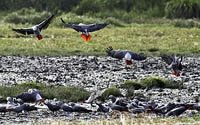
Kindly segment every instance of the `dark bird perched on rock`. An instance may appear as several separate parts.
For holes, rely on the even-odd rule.
[[[108,47],[106,51],[108,55],[109,56],[110,56],[117,59],[122,60],[123,58],[125,62],[128,66],[129,65],[133,64],[133,60],[141,61],[146,59],[146,57],[144,55],[135,53],[127,50],[113,50],[113,49],[112,47]]]
[[[0,113],[4,113],[4,115],[7,111],[8,113],[7,107],[5,106],[1,106],[0,109]]]
[[[13,107],[11,111],[12,111],[16,113],[21,113],[23,110],[24,112],[24,110],[26,106],[26,104],[24,104],[17,106]]]
[[[33,111],[35,111],[39,108],[35,107],[35,105],[33,105],[25,104],[24,111],[28,112]]]
[[[44,103],[48,108],[48,109],[54,113],[55,112],[59,111],[61,108],[62,104],[54,104],[50,103],[47,99]]]
[[[52,15],[50,16],[46,19],[40,23],[31,27],[32,28],[23,28],[17,29],[13,28],[12,30],[18,33],[24,34],[25,35],[33,34],[39,39],[37,40],[41,40],[43,38],[41,34],[41,32],[42,30],[47,28],[49,25],[54,16],[55,15]]]
[[[86,113],[92,112],[92,110],[89,110],[84,107],[74,104],[76,103],[72,103],[70,104],[73,110],[73,112]]]
[[[108,25],[109,24],[104,23],[100,24],[81,24],[83,23],[77,24],[66,24],[64,20],[61,18],[61,20],[65,25],[63,26],[70,28],[71,28],[77,31],[78,32],[82,32],[81,36],[83,39],[83,40],[87,42],[87,41],[91,40],[91,34],[90,36],[89,32],[92,32],[102,29]]]
[[[161,57],[163,61],[167,63],[169,66],[170,69],[171,67],[173,71],[172,74],[176,76],[180,76],[181,72],[183,68],[182,61],[183,61],[183,57],[182,56],[178,58],[175,56],[162,55]]]
[[[112,110],[123,111],[124,111],[128,112],[128,110],[129,112],[128,107],[115,104],[115,103],[110,102],[108,105]]]
[[[164,115],[166,116],[178,116],[185,112],[188,108],[187,106],[179,106],[181,107],[177,107],[171,110]]]
[[[145,111],[145,109],[143,108],[135,108],[131,109],[131,112],[135,114],[144,113]]]
[[[97,110],[98,112],[102,112],[106,113],[109,112],[110,108],[105,106],[101,104],[96,102],[96,105],[98,105],[98,109]]]
[[[72,107],[65,104],[64,103],[61,107],[62,110],[66,112],[73,112],[73,111]]]
[[[40,91],[36,89],[29,89],[28,92],[25,92],[21,94],[16,96],[16,99],[20,99],[24,102],[37,102],[35,103],[40,102],[40,103],[44,102],[44,98],[42,98],[42,95]]]
[[[109,105],[112,110],[123,111],[124,111],[128,112],[128,108],[126,107],[114,104],[110,105]]]

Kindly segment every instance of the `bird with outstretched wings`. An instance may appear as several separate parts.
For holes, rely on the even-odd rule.
[[[36,34],[35,35],[38,39],[39,40],[43,39],[42,38],[42,36],[40,32],[48,27],[50,23],[54,16],[55,15],[52,15],[50,16],[46,19],[40,23],[31,27],[32,28],[12,28],[12,30],[18,33],[26,35],[32,34]]]
[[[77,24],[69,24],[65,23],[65,22],[61,17],[61,20],[64,24],[65,27],[74,29],[74,30],[78,32],[82,32],[81,36],[83,39],[83,40],[87,42],[87,41],[91,40],[91,34],[90,36],[89,32],[94,32],[101,29],[105,28],[108,24],[107,23],[99,24],[81,24],[83,23]]]
[[[145,58],[147,57],[141,54],[138,54],[131,51],[125,50],[113,50],[113,49],[112,47],[108,47],[106,51],[109,57],[110,56],[114,58],[122,60],[123,59],[124,59],[126,64],[129,65],[133,64],[133,60],[140,61],[147,59]]]

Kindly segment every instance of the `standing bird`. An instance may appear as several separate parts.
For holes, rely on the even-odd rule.
[[[143,55],[135,53],[130,51],[124,50],[112,50],[114,49],[110,46],[111,47],[108,47],[106,51],[109,57],[110,56],[112,57],[120,60],[124,59],[125,63],[128,65],[129,65],[133,64],[133,60],[141,61],[146,59],[147,58]]]
[[[43,38],[41,34],[41,32],[42,30],[47,28],[49,25],[54,16],[55,15],[52,15],[50,16],[46,19],[40,23],[31,27],[32,28],[23,28],[17,29],[13,28],[12,30],[18,33],[24,34],[25,35],[33,34],[39,39],[37,40],[41,40]]]
[[[161,57],[163,61],[167,63],[169,66],[170,69],[171,67],[173,71],[172,74],[176,76],[180,76],[181,72],[183,68],[182,63],[183,57],[182,56],[179,58],[175,57],[177,56],[172,56],[162,55]]]
[[[81,24],[83,23],[77,24],[66,24],[64,20],[61,18],[61,20],[65,25],[63,26],[71,28],[77,31],[78,32],[82,32],[81,36],[83,40],[87,42],[91,40],[91,34],[90,36],[89,32],[92,32],[102,29],[108,25],[108,24],[105,23],[101,24]]]
[[[59,104],[53,104],[48,101],[45,101],[44,103],[48,108],[49,110],[53,112],[53,115],[55,111],[56,112],[60,110],[62,105],[62,104],[57,105]]]

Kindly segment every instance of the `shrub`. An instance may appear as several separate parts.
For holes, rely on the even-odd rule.
[[[198,0],[170,0],[172,1],[168,2],[165,9],[166,15],[169,18],[184,18],[188,19],[189,18],[199,18],[200,16],[200,1]]]
[[[10,96],[14,97],[24,92],[28,92],[26,91],[31,88],[35,88],[41,91],[45,98],[50,99],[56,98],[59,99],[76,102],[77,101],[81,101],[85,100],[89,97],[90,93],[84,89],[82,88],[74,87],[56,86],[45,86],[41,84],[37,83],[33,83],[29,82],[31,83],[24,83],[14,86],[0,86],[0,96],[2,96],[5,100],[6,98],[6,97]]]
[[[115,87],[113,87],[106,89],[102,94],[102,99],[104,100],[108,98],[110,94],[111,95],[118,96],[122,96],[122,95],[119,89]]]
[[[143,88],[143,86],[139,83],[137,81],[133,81],[127,80],[127,82],[126,80],[124,84],[121,84],[121,88],[128,89],[135,89],[135,90]]]
[[[179,20],[175,21],[174,27],[175,25],[175,27],[186,28],[191,28],[195,27],[200,28],[200,23],[198,21],[192,20]]]
[[[165,86],[165,82],[162,78],[156,77],[148,77],[150,78],[146,78],[142,80],[141,79],[141,84],[142,84],[146,87],[150,88],[154,87],[159,88],[164,88]]]
[[[173,80],[167,80],[163,78],[159,77],[148,77],[146,78],[141,80],[140,83],[141,84],[146,87],[149,88],[166,88],[179,89],[183,88],[183,84],[181,82],[177,82]]]
[[[24,8],[15,12],[13,12],[4,17],[4,21],[9,23],[20,24],[35,24],[39,23],[45,19],[47,17],[51,15],[49,12],[45,11],[41,12],[37,12],[35,9],[29,8]]]
[[[73,11],[80,15],[84,15],[84,14],[89,12],[94,13],[100,12],[100,11],[102,8],[102,4],[100,4],[100,1],[94,0],[96,1],[92,0],[82,0],[80,3]]]

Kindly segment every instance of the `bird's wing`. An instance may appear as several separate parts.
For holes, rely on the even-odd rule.
[[[144,55],[131,52],[128,52],[131,54],[131,58],[134,60],[141,61],[146,59],[146,55],[145,57]]]
[[[102,29],[108,25],[109,24],[104,23],[106,24],[95,24],[88,26],[87,32],[88,30],[88,32],[92,32]]]
[[[38,26],[41,32],[42,29],[46,29],[49,25],[54,16],[55,15],[52,15],[50,16],[39,24],[38,25]]]
[[[85,31],[82,27],[77,24],[67,24],[61,17],[61,20],[64,25],[64,27],[71,28],[77,31],[78,32],[85,32]]]
[[[12,28],[12,30],[18,33],[24,34],[25,35],[34,34],[34,32],[32,28],[24,28],[18,29]]]
[[[126,53],[126,51],[113,51],[113,53],[112,57],[115,58],[119,59],[123,59]]]
[[[173,62],[175,58],[173,57],[175,56],[162,55],[161,57],[163,61],[167,63],[169,65]]]
[[[78,25],[79,24],[65,24],[65,28],[66,27],[72,28],[78,32],[85,32],[85,29],[83,27]]]

